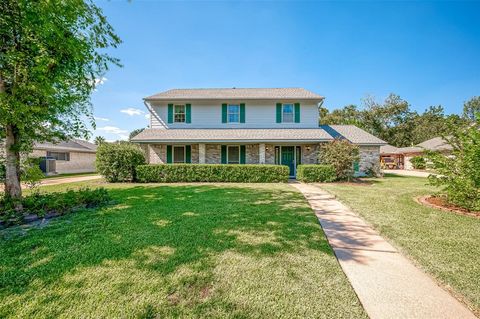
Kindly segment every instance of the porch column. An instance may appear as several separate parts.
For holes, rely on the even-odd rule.
[[[205,164],[206,158],[206,145],[202,143],[203,144],[199,144],[199,164]]]
[[[266,160],[266,154],[265,145],[266,144],[262,143],[260,144],[259,145],[259,163],[261,164],[265,164]]]

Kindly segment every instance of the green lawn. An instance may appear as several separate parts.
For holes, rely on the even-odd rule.
[[[225,184],[221,185],[143,185],[116,184],[108,186],[117,204],[97,211],[84,211],[52,220],[46,227],[24,230],[17,228],[0,231],[0,317],[43,318],[67,317],[86,318],[139,318],[192,317],[243,318],[365,318],[365,313],[335,258],[315,217],[302,195],[288,185],[263,184],[257,185]],[[45,187],[41,190],[59,190],[81,185],[102,185],[101,180],[80,183]]]
[[[437,189],[427,185],[427,179],[414,177],[388,176],[382,179],[377,179],[373,185],[331,184],[320,185],[320,187],[336,195],[342,202],[346,204],[366,220],[386,238],[427,272],[431,274],[448,289],[452,290],[455,295],[466,302],[476,313],[480,315],[480,219],[466,216],[462,216],[423,206],[412,200],[416,196],[435,193]]]

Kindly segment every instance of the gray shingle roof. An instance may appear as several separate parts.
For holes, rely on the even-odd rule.
[[[87,141],[77,139],[73,139],[68,141],[61,141],[57,143],[46,142],[42,143],[35,143],[34,149],[49,150],[54,151],[71,151],[78,152],[95,153],[98,146],[94,144]]]
[[[419,144],[417,145],[420,147],[428,150],[435,151],[441,151],[450,150],[454,149],[452,147],[447,141],[440,137],[436,137],[431,139],[430,139]]]
[[[380,148],[380,154],[399,154],[399,148],[395,147],[391,145],[387,144],[388,145],[382,145]]]
[[[308,129],[302,129],[146,129],[131,140],[137,142],[199,142],[203,141],[218,142],[240,141],[265,142],[277,142],[298,141],[313,142],[328,141],[333,139],[327,132],[320,128]]]
[[[365,131],[364,130],[353,125],[329,125],[332,129],[339,133],[342,136],[351,142],[355,144],[381,145],[388,144],[384,141]]]
[[[208,89],[173,89],[146,97],[145,100],[202,100],[200,99],[209,100],[238,99],[253,100],[257,99],[261,100],[266,99],[286,99],[309,100],[316,100],[320,101],[324,97],[302,88],[212,88]]]

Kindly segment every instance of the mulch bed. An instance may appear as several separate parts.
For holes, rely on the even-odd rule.
[[[462,215],[480,218],[480,211],[470,211],[466,209],[447,203],[443,197],[439,196],[427,195],[429,196],[424,196],[415,198],[416,201],[421,204],[427,206]]]

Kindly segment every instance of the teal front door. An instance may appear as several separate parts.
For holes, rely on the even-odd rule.
[[[281,164],[284,165],[288,166],[290,169],[290,176],[295,176],[295,150],[294,146],[282,146],[281,149]]]

